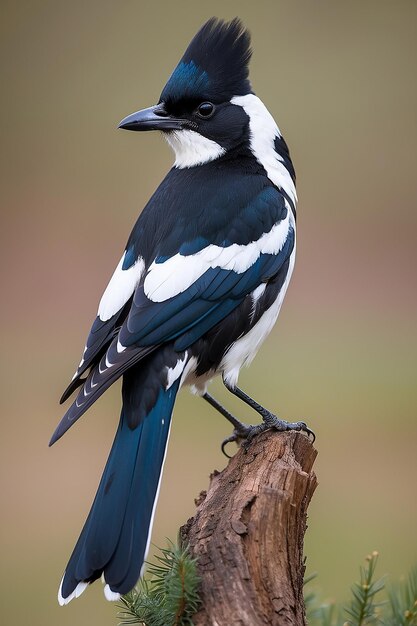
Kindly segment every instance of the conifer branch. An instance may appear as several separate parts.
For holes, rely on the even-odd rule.
[[[316,593],[306,590],[305,595],[306,610],[309,626],[365,626],[369,625],[388,626],[417,626],[417,566],[412,570],[407,579],[396,585],[391,585],[387,588],[385,582],[385,577],[374,580],[375,571],[379,553],[374,552],[366,557],[366,566],[360,568],[360,581],[354,584],[351,589],[352,596],[349,606],[343,609],[334,603],[328,604],[320,604]],[[307,586],[317,575],[311,575],[305,582]],[[348,620],[343,619],[343,612],[348,613]],[[378,602],[375,601],[378,594]]]
[[[199,582],[196,566],[196,561],[190,555],[187,547],[177,547],[171,544],[167,549],[160,549],[160,555],[155,557],[157,562],[148,564],[148,570],[146,579],[141,580],[135,589],[121,598],[120,610],[118,614],[120,625],[138,624],[145,626],[192,626],[192,616],[198,610],[199,604],[198,588]]]

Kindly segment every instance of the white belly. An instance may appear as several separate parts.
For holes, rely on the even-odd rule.
[[[248,333],[236,341],[227,352],[223,359],[219,369],[223,374],[227,382],[233,386],[237,384],[240,368],[244,365],[249,365],[257,353],[261,345],[271,331],[278,317],[291,277],[295,260],[295,247],[290,258],[288,273],[284,283],[275,301]]]
[[[186,385],[191,387],[191,391],[199,395],[203,395],[207,390],[208,384],[212,378],[221,373],[227,382],[232,386],[236,386],[240,369],[244,365],[249,365],[257,353],[260,347],[273,328],[279,314],[291,277],[294,266],[296,249],[295,246],[290,258],[288,273],[286,278],[275,302],[269,307],[258,321],[247,334],[240,338],[232,345],[223,358],[219,368],[215,371],[206,372],[203,376],[196,377],[195,372],[197,365],[197,359],[193,356],[188,362],[181,374],[181,386]]]

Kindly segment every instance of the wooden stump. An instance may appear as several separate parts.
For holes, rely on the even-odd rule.
[[[317,452],[306,436],[297,432],[279,433],[270,431],[257,436],[246,454],[241,448],[221,473],[213,472],[208,491],[200,494],[195,515],[180,530],[181,540],[189,544],[191,552],[197,558],[201,584],[202,607],[193,619],[195,626],[258,626],[267,624],[277,626],[306,626],[303,593],[303,580],[305,568],[303,560],[303,539],[306,528],[307,508],[318,482],[312,468]]]

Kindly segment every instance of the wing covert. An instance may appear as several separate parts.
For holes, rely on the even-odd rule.
[[[69,385],[64,392],[60,400],[61,404],[85,381],[81,377],[88,370],[99,355],[107,346],[117,332],[121,324],[124,320],[130,308],[130,302],[136,287],[139,282],[144,270],[144,260],[140,257],[132,257],[131,249],[127,247],[112,276],[104,292],[99,304],[97,316],[91,328],[80,363]]]
[[[136,290],[130,311],[119,333],[119,343],[124,346],[145,346],[158,345],[177,338],[182,334],[199,325],[202,333],[219,322],[224,317],[241,303],[244,298],[263,282],[270,280],[280,269],[289,257],[294,247],[295,239],[295,232],[288,215],[285,226],[281,227],[280,238],[273,244],[266,236],[264,241],[253,242],[253,247],[246,256],[237,261],[230,270],[229,256],[222,262],[221,253],[207,268],[201,264],[198,270],[192,267],[190,273],[194,279],[191,283],[189,276],[181,277],[174,283],[177,293],[173,294],[172,268],[168,266],[166,275],[162,271],[164,263],[158,265],[158,282],[154,281],[154,290],[147,288],[147,278],[154,269],[154,265]],[[193,265],[195,254],[184,258],[188,264]],[[160,287],[164,289],[164,298],[162,301]],[[182,263],[182,271],[186,271],[186,264]],[[194,333],[195,340],[200,338]]]

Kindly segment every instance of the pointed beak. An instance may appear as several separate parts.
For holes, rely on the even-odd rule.
[[[120,123],[118,127],[122,129],[138,131],[142,131],[159,130],[164,131],[175,130],[179,130],[190,127],[190,123],[186,120],[173,118],[167,112],[164,107],[163,103],[156,105],[136,112],[124,118]]]

